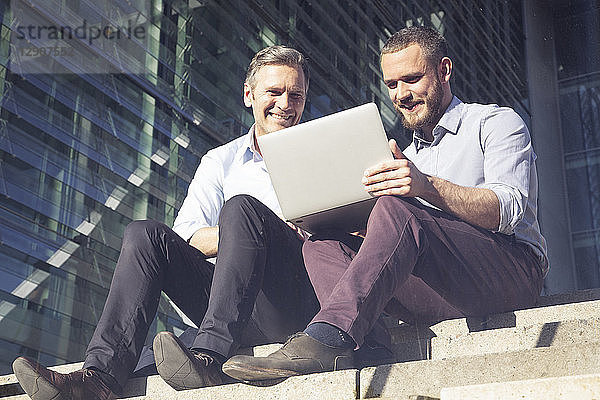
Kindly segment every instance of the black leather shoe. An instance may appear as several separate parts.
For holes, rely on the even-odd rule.
[[[110,389],[102,380],[96,371],[89,369],[82,369],[68,374],[64,374],[49,370],[36,362],[24,357],[19,357],[13,363],[13,370],[20,384],[29,397],[34,400],[108,400],[114,398],[114,394]]]
[[[189,350],[185,346],[176,336],[169,332],[160,332],[155,337],[153,343],[153,348],[157,371],[164,380],[172,387],[177,390],[191,389],[218,385],[232,382],[231,379],[221,372],[221,365],[212,356],[193,350]]]
[[[329,346],[320,342],[303,332],[295,334],[277,351],[266,357],[257,357],[241,355],[234,356],[224,363],[222,369],[224,373],[236,379],[244,381],[253,381],[270,380],[299,375],[353,368],[354,367],[352,347],[347,349]]]

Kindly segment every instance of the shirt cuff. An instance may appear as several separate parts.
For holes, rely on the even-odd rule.
[[[492,190],[497,196],[499,203],[500,222],[496,232],[510,235],[514,233],[514,230],[523,217],[524,209],[524,205],[526,202],[526,198],[516,189],[504,184],[493,183],[478,186],[481,188],[486,188]]]
[[[206,226],[201,224],[195,223],[186,223],[184,224],[180,224],[173,227],[173,231],[174,231],[188,243],[193,235],[197,230]]]

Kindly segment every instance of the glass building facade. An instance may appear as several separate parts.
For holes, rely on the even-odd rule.
[[[556,8],[553,18],[555,34],[560,113],[562,128],[562,141],[570,221],[570,230],[574,259],[574,279],[577,288],[600,287],[600,1],[573,1]]]
[[[15,73],[8,63],[18,62],[10,38],[20,17],[5,0],[0,5],[1,30],[0,65],[0,373],[7,373],[16,355],[28,355],[50,365],[82,360],[88,340],[102,311],[126,225],[133,220],[149,218],[172,224],[200,159],[207,150],[244,134],[253,122],[251,111],[243,106],[241,93],[245,70],[254,52],[271,44],[288,44],[301,50],[311,59],[311,82],[303,121],[371,101],[378,105],[388,134],[407,145],[409,138],[400,125],[380,77],[379,50],[388,36],[404,26],[427,24],[446,35],[454,63],[453,92],[463,100],[512,106],[529,122],[532,117],[529,94],[524,12],[524,1],[467,0],[462,2],[372,0],[337,0],[322,2],[299,0],[151,0],[136,9],[135,1],[113,0],[114,7],[102,7],[92,0],[30,1],[37,13],[59,25],[75,24],[77,14],[120,23],[143,12],[147,35],[129,48],[132,57],[118,60],[119,73],[86,73],[67,63],[60,66],[70,73]],[[557,33],[556,52],[563,140],[560,144],[568,199],[569,239],[574,261],[568,272],[578,277],[572,288],[598,287],[600,265],[599,110],[599,1],[556,2],[551,19]],[[164,295],[148,338],[163,329],[178,332],[186,327],[186,318]],[[90,49],[94,56],[117,64],[109,49]],[[143,73],[131,73],[142,65]],[[49,64],[62,61],[49,57]]]

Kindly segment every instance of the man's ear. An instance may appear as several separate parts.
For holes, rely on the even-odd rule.
[[[244,103],[246,107],[251,107],[253,98],[252,95],[252,90],[249,84],[248,83],[244,83],[244,94],[243,92]]]
[[[452,71],[452,62],[450,58],[446,57],[445,57],[440,61],[438,73],[439,72],[440,81],[446,83],[450,81],[450,79]]]

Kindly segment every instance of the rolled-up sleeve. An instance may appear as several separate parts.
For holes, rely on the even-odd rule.
[[[484,155],[484,183],[480,187],[492,190],[498,196],[500,211],[500,221],[497,231],[506,234],[512,234],[524,215],[527,205],[530,181],[530,169],[536,158],[532,148],[530,134],[524,122],[518,114],[509,108],[494,108],[482,121],[480,141]]]
[[[219,213],[224,203],[223,188],[223,164],[213,151],[209,151],[206,155],[202,157],[200,164],[188,189],[187,195],[182,205],[174,222],[173,230],[185,240],[188,241],[199,228],[217,226]]]

